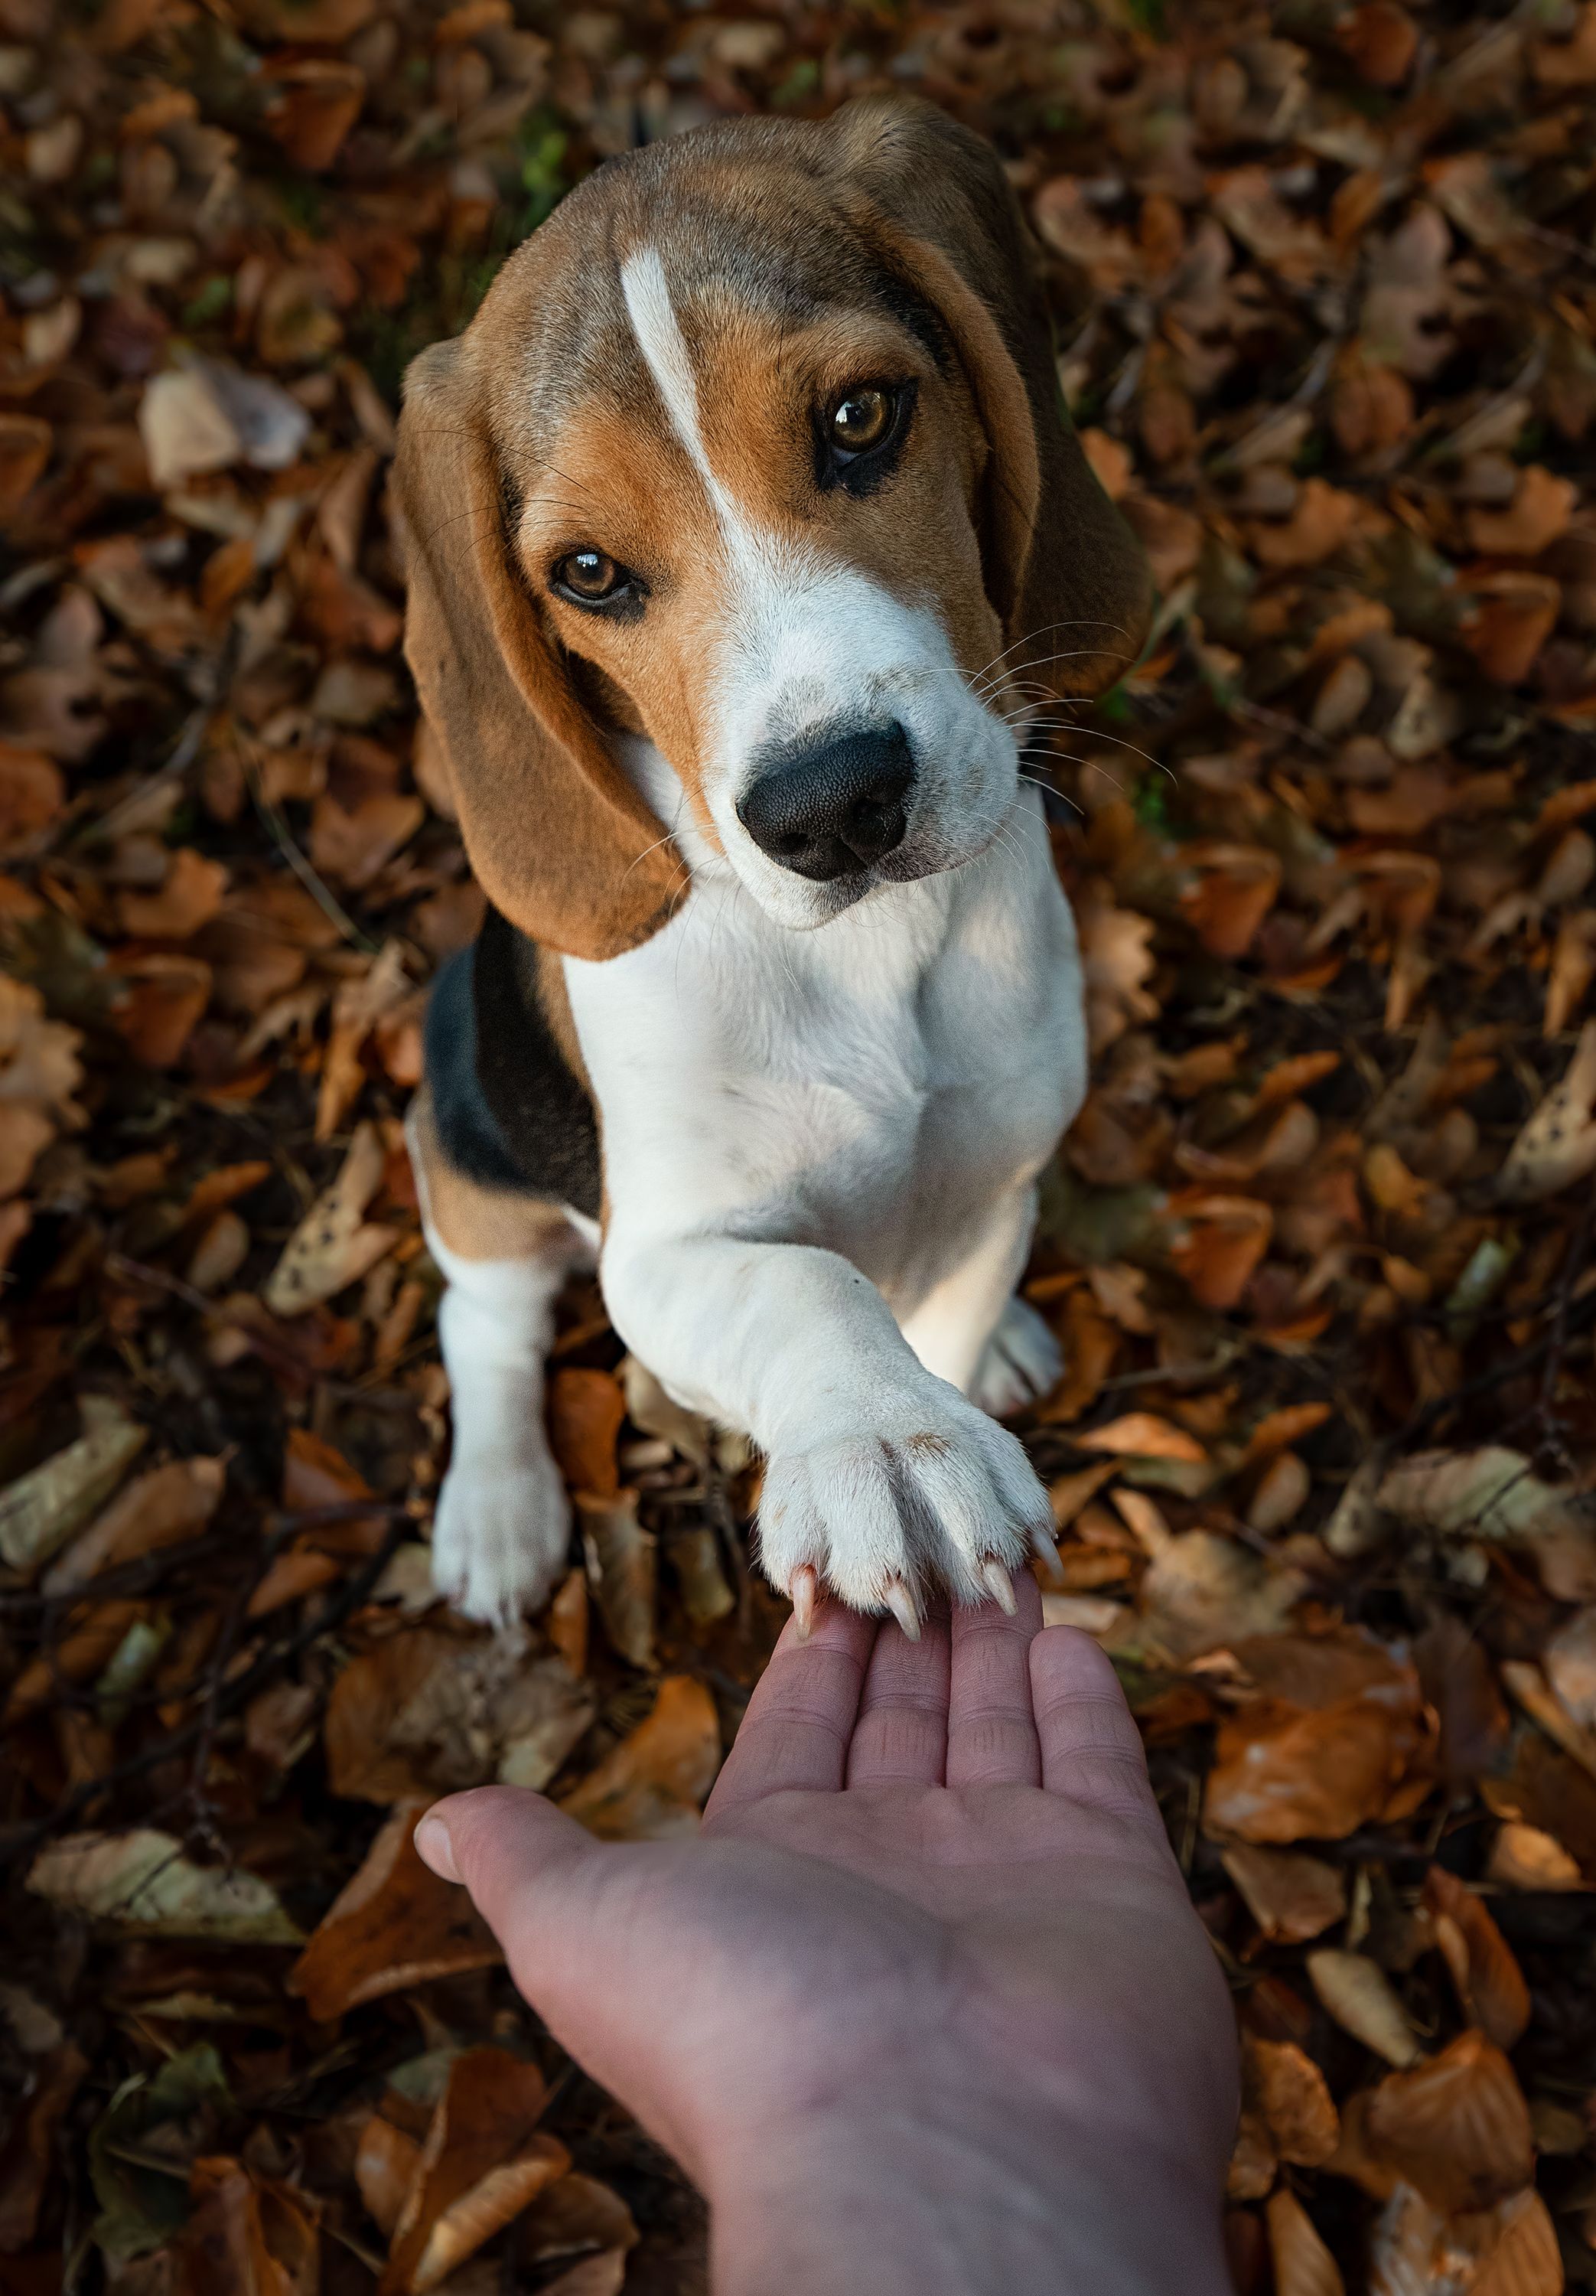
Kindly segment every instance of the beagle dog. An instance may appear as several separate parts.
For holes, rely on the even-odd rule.
[[[1084,1095],[1087,1056],[1076,939],[1021,747],[1040,709],[1101,689],[1134,662],[1149,621],[1148,571],[1068,425],[1023,217],[994,152],[929,105],[866,100],[817,125],[753,119],[711,126],[603,164],[503,266],[466,332],[410,366],[396,472],[410,582],[405,649],[489,912],[477,943],[438,977],[409,1133],[429,1246],[446,1281],[438,1328],[454,1398],[454,1449],[434,1527],[436,1583],[470,1616],[502,1622],[544,1602],[568,1554],[569,1511],[543,1428],[544,1371],[555,1297],[569,1270],[596,1265],[614,1327],[674,1399],[749,1437],[765,1456],[758,1538],[764,1569],[806,1622],[821,1588],[916,1632],[927,1596],[1013,1603],[1009,1574],[1050,1523],[1046,1497],[1002,1414],[1049,1388],[1060,1365],[1049,1330],[1014,1294],[1033,1230],[1037,1176]]]

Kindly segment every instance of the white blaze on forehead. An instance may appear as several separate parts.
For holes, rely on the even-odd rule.
[[[650,246],[628,257],[620,272],[622,291],[635,337],[678,439],[700,475],[723,521],[734,516],[733,505],[709,463],[699,422],[697,390],[689,353],[677,320],[659,253]]]

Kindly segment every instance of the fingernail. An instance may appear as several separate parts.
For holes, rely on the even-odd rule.
[[[422,1860],[440,1879],[457,1883],[462,1880],[454,1860],[448,1828],[441,1818],[429,1813],[422,1817],[415,1828],[413,1839],[416,1849]]]

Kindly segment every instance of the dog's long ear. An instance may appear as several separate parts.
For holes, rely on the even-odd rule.
[[[615,765],[601,730],[584,708],[511,557],[503,486],[468,339],[433,346],[408,368],[395,476],[403,516],[408,592],[405,648],[425,714],[445,752],[471,865],[494,906],[531,938],[564,953],[600,961],[642,942],[667,920],[683,875],[679,857],[656,819]]]
[[[928,104],[890,99],[864,101],[835,117],[842,176],[869,203],[862,226],[937,314],[952,338],[985,430],[988,455],[978,511],[986,586],[1011,650],[1003,665],[1061,695],[1097,693],[1126,672],[1137,658],[1150,622],[1152,583],[1141,546],[1097,481],[1075,434],[1060,393],[1052,336],[1028,228],[997,156],[986,143]]]

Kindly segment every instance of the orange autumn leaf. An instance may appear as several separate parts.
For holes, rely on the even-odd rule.
[[[1203,1463],[1207,1455],[1194,1438],[1169,1421],[1150,1412],[1133,1412],[1073,1438],[1077,1448],[1109,1453],[1118,1456],[1141,1456],[1174,1460],[1195,1464]]]
[[[288,1987],[318,2020],[332,2019],[356,2005],[438,1976],[490,1966],[501,1957],[497,1943],[459,1889],[435,1877],[414,1849],[412,1836],[426,1802],[399,1802],[381,1828],[360,1868],[325,1915],[289,1974]]]
[[[389,2259],[379,2284],[379,2296],[425,2296],[569,2166],[569,2153],[558,2142],[536,2129],[549,2095],[538,2068],[499,2048],[478,2046],[454,2058],[416,2161],[414,2177],[394,2229]]]
[[[563,1367],[554,1373],[550,1383],[547,1410],[550,1439],[568,1487],[604,1499],[613,1498],[620,1489],[615,1447],[627,1409],[619,1381],[605,1371]]]

